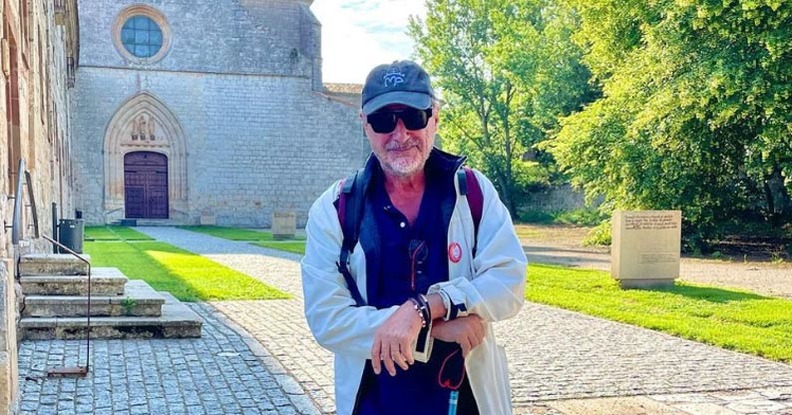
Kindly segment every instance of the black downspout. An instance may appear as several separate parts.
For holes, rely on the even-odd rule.
[[[57,241],[59,240],[58,229],[58,224],[57,203],[52,201],[52,232],[53,238]],[[58,247],[53,244],[53,253],[58,254]]]

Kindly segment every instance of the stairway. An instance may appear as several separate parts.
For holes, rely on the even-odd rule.
[[[202,321],[199,316],[167,292],[157,292],[142,280],[129,280],[116,268],[99,268],[92,268],[91,285],[91,339],[167,338],[196,338],[201,336]],[[69,254],[37,254],[23,256],[19,263],[20,282],[24,296],[24,305],[20,327],[23,338],[35,340],[54,339],[84,339],[88,333],[87,326],[88,284],[87,265]]]

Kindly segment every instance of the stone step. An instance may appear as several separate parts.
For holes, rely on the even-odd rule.
[[[91,296],[91,316],[104,317],[133,316],[141,316],[156,317],[161,315],[161,308],[165,301],[163,297],[142,280],[131,280],[125,285],[124,295],[100,296]],[[27,295],[24,300],[25,306],[23,313],[23,317],[83,317],[87,315],[88,296],[81,296]]]
[[[19,278],[24,295],[52,295],[75,296],[87,295],[88,287],[88,276],[40,275],[41,276],[23,276]],[[91,288],[92,296],[98,296],[123,295],[128,278],[116,268],[97,267],[92,269]]]
[[[183,221],[176,220],[172,219],[151,219],[147,218],[145,219],[134,219],[135,223],[134,226],[153,226],[157,227],[168,226],[175,226],[184,225]]]
[[[199,338],[201,334],[202,319],[187,306],[181,303],[168,293],[159,292],[165,299],[165,303],[162,307],[162,317],[101,317],[91,318],[91,339],[183,338]],[[33,340],[68,339],[85,339],[87,334],[87,318],[81,317],[47,318],[25,317],[20,320],[19,328],[22,333],[23,338]]]
[[[35,276],[58,275],[86,275],[88,270],[88,265],[70,254],[30,254],[24,255],[20,258],[19,269],[20,276]],[[89,261],[91,257],[87,254],[80,255]]]

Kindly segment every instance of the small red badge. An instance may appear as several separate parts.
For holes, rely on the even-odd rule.
[[[457,243],[455,242],[450,243],[448,249],[448,254],[449,258],[453,263],[457,263],[461,260],[462,256],[462,250],[461,246]]]

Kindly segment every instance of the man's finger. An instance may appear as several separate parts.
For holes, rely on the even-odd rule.
[[[395,351],[386,342],[382,349],[382,355],[381,357],[386,370],[392,376],[396,376],[396,371],[392,355]]]
[[[405,371],[409,369],[409,366],[406,361],[402,353],[398,352],[394,352],[396,353],[393,356],[393,360],[401,369]]]
[[[379,375],[381,371],[381,364],[380,360],[381,356],[381,342],[378,336],[376,336],[372,347],[371,354],[372,367],[375,374]]]
[[[463,357],[467,357],[467,356],[471,349],[471,346],[469,341],[467,338],[463,338],[459,343],[462,349]]]
[[[409,365],[413,365],[415,362],[414,357],[412,352],[412,348],[413,347],[409,346],[405,348],[402,348],[402,355],[404,356],[405,360]]]
[[[469,339],[471,346],[471,350],[477,347],[481,342],[481,338],[475,334],[473,334]]]

